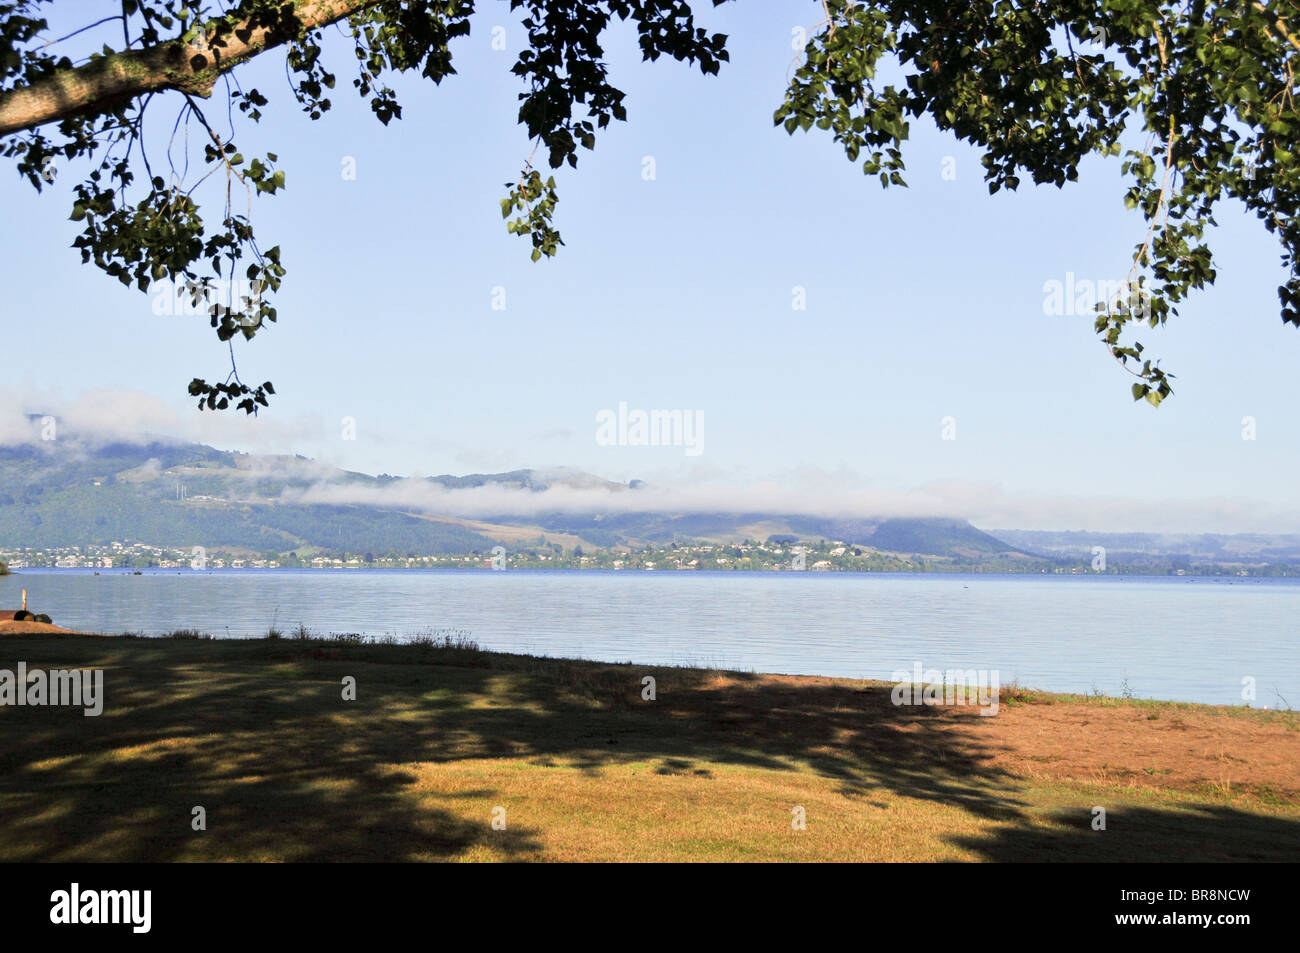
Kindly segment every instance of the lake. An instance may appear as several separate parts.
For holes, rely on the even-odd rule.
[[[996,669],[1002,682],[1049,690],[1242,705],[1243,677],[1255,678],[1257,708],[1300,704],[1300,579],[950,574],[534,571],[312,570],[122,571],[28,569],[0,580],[0,608],[18,608],[21,588],[28,588],[30,607],[66,627],[108,633],[131,631],[153,636],[188,627],[220,637],[261,637],[273,621],[287,633],[301,623],[316,633],[357,633],[404,638],[442,628],[462,631],[485,649],[660,665],[693,664],[765,672],[885,679],[920,662],[926,668]]]

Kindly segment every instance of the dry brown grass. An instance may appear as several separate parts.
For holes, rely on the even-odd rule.
[[[103,667],[108,704],[99,719],[61,708],[0,709],[0,858],[11,860],[502,860],[1246,860],[1293,860],[1300,837],[1300,725],[1292,714],[1050,696],[1015,689],[994,719],[965,708],[896,707],[885,684],[492,655],[467,644],[402,646],[291,639],[239,642],[38,635],[0,639],[0,667]],[[643,701],[641,678],[657,677],[657,700]],[[341,700],[343,677],[357,678],[357,701]],[[208,830],[191,830],[191,809],[206,808]],[[1090,827],[1096,805],[1108,811],[1105,832]],[[793,828],[794,809],[803,808],[807,829]],[[505,830],[490,823],[497,807],[505,810]]]

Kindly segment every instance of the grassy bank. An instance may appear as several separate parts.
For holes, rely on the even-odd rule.
[[[1300,850],[1300,718],[1290,713],[1003,690],[1000,714],[984,719],[969,708],[894,706],[883,683],[567,661],[485,653],[466,643],[391,645],[291,638],[248,641],[43,635],[0,635],[0,668],[103,668],[106,706],[98,718],[70,708],[0,707],[0,860],[1294,860]],[[207,831],[191,830],[195,806],[206,809]],[[641,698],[645,675],[657,678],[655,701]],[[1094,807],[1106,808],[1106,830],[1093,830]],[[341,698],[346,677],[356,679],[356,700]],[[807,829],[793,829],[796,808],[803,808]],[[492,827],[496,808],[504,808],[505,830]]]

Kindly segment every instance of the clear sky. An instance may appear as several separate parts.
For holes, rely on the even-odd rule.
[[[385,129],[351,91],[351,49],[331,31],[326,52],[339,79],[332,112],[313,124],[290,98],[279,51],[241,68],[240,80],[273,96],[261,125],[240,124],[243,154],[278,153],[288,189],[253,205],[262,245],[280,243],[289,272],[277,302],[280,323],[236,351],[245,381],[273,380],[279,395],[255,422],[198,414],[184,391],[191,376],[224,377],[227,357],[203,318],[154,315],[152,299],[79,262],[68,194],[85,167],[72,165],[41,195],[11,172],[1,178],[4,353],[0,406],[6,413],[53,411],[125,432],[161,431],[235,449],[304,454],[352,469],[410,475],[569,465],[621,481],[633,478],[755,503],[763,492],[964,514],[985,528],[1300,532],[1295,478],[1300,462],[1296,405],[1300,330],[1282,325],[1275,290],[1283,274],[1275,240],[1236,206],[1223,206],[1214,240],[1219,282],[1185,304],[1170,326],[1138,336],[1176,377],[1174,397],[1158,410],[1131,401],[1130,378],[1109,358],[1085,315],[1045,315],[1045,282],[1123,278],[1145,225],[1123,207],[1118,160],[1088,161],[1077,184],[988,196],[977,154],[918,121],[906,146],[908,189],[882,190],[821,133],[788,135],[771,124],[793,56],[792,29],[816,23],[819,4],[697,6],[702,26],[729,34],[730,61],[715,78],[674,62],[642,64],[631,29],[607,34],[611,80],[626,92],[629,122],[608,128],[575,170],[560,170],[557,222],[567,244],[556,259],[530,263],[527,242],[506,233],[497,204],[531,147],[515,120],[518,80],[508,72],[524,35],[502,4],[487,3],[453,53],[459,74],[437,87],[412,75],[394,81],[405,116]],[[597,414],[625,402],[632,409],[685,409],[704,421],[698,455],[679,447],[609,446],[597,442]],[[169,132],[176,103],[158,99],[147,121]],[[495,25],[505,26],[508,52],[490,48]],[[1255,418],[1256,439],[1241,438],[1245,416]],[[804,289],[806,310],[792,309],[796,287]]]

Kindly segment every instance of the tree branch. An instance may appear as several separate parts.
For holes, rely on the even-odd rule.
[[[1300,50],[1300,41],[1287,30],[1286,20],[1269,9],[1265,8],[1262,3],[1256,2],[1251,5],[1269,20],[1272,28],[1295,49]]]
[[[207,44],[211,31],[189,43],[176,39],[148,48],[113,53],[79,67],[59,71],[30,85],[0,92],[0,136],[34,128],[86,112],[97,112],[154,91],[175,90],[206,99],[220,76],[251,57],[302,36],[306,31],[326,26],[376,4],[380,0],[293,0],[294,18],[270,26],[246,21],[224,36],[224,45],[214,47]]]

